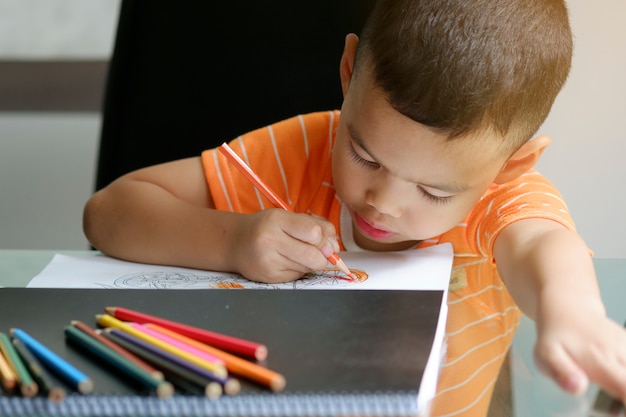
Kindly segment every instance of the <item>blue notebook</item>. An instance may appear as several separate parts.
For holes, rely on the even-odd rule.
[[[0,415],[151,416],[345,416],[363,415],[414,416],[425,410],[428,400],[427,395],[436,382],[438,362],[441,357],[441,332],[446,313],[444,291],[340,290],[291,291],[287,290],[217,289],[187,291],[163,290],[41,289],[1,288],[0,293],[0,331],[6,332],[15,327],[21,328],[91,377],[94,383],[94,394],[70,393],[62,403],[54,404],[44,397],[23,398],[15,394],[2,393],[0,397]],[[94,315],[103,313],[106,306],[125,307],[172,320],[263,343],[268,347],[269,355],[264,365],[284,375],[287,383],[284,391],[275,393],[241,378],[242,393],[213,400],[180,393],[164,400],[144,393],[122,376],[104,366],[65,341],[63,328],[73,320],[80,320],[96,328]]]

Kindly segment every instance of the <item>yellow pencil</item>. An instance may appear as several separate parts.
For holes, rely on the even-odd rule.
[[[214,373],[218,377],[223,378],[227,376],[226,368],[222,365],[210,362],[165,342],[136,329],[127,323],[117,319],[110,315],[106,314],[99,314],[95,316],[98,324],[103,327],[109,327],[118,329],[123,331],[144,341],[162,349],[169,353],[194,364],[204,369]]]

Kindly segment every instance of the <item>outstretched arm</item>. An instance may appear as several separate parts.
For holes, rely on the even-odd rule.
[[[607,317],[597,284],[594,268],[588,249],[579,235],[550,220],[530,219],[514,223],[506,228],[496,240],[494,250],[498,270],[509,291],[522,311],[535,321],[537,329],[537,343],[535,349],[535,358],[538,368],[553,379],[565,390],[571,393],[581,393],[586,390],[590,379],[618,398],[626,400],[626,331],[618,324]]]
[[[279,208],[247,215],[216,210],[206,184],[200,158],[191,158],[145,168],[125,175],[94,195],[85,206],[83,224],[86,237],[96,248],[111,256],[138,262],[183,266],[202,269],[238,272],[250,279],[267,282],[282,282],[296,279],[308,271],[326,266],[324,251],[331,253],[339,248],[332,247],[335,231],[332,224],[303,214],[289,213]]]

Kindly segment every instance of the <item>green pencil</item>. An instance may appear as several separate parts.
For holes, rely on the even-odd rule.
[[[27,369],[22,360],[13,346],[8,336],[4,333],[0,332],[0,348],[7,361],[16,374],[18,382],[20,385],[20,391],[24,397],[32,397],[36,395],[38,391],[38,386]]]
[[[161,398],[166,398],[172,396],[174,392],[171,382],[159,380],[155,378],[143,369],[93,338],[71,325],[65,326],[65,334],[68,339],[87,350],[101,359],[112,365],[117,369],[149,389],[153,391]]]

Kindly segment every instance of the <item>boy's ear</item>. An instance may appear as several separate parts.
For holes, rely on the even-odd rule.
[[[543,152],[551,143],[551,138],[546,135],[540,135],[527,142],[512,155],[505,164],[495,179],[494,182],[498,184],[504,184],[517,178],[534,167]]]
[[[351,33],[346,36],[345,41],[344,48],[340,63],[340,76],[343,94],[345,97],[353,72],[354,62],[359,41],[358,37],[355,33]]]

